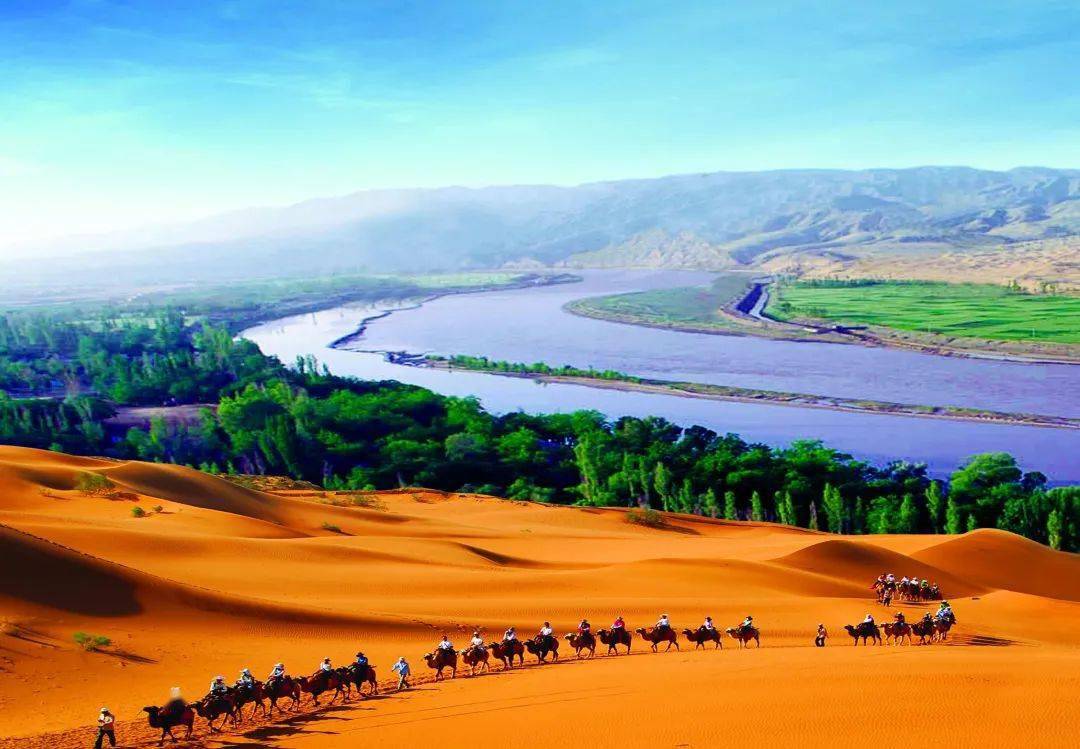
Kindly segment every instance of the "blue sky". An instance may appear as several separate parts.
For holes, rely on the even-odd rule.
[[[54,235],[107,230],[376,187],[542,182],[561,183],[695,171],[964,164],[993,169],[1022,165],[1080,167],[1080,2],[1064,2],[677,2],[516,2],[285,0],[4,0],[0,13],[0,244]]]

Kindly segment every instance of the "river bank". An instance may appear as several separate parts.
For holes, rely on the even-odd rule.
[[[742,293],[711,309],[702,309],[702,320],[671,319],[645,309],[635,310],[631,304],[622,305],[621,309],[612,309],[615,296],[575,300],[564,305],[564,311],[578,316],[622,324],[687,333],[734,336],[751,336],[789,342],[835,343],[898,349],[945,357],[956,357],[1039,364],[1080,364],[1080,353],[1075,346],[1046,343],[1032,343],[946,336],[916,331],[907,331],[880,326],[851,326],[818,319],[779,319],[770,312],[772,278],[750,282]],[[670,292],[694,293],[694,289],[674,290]],[[629,300],[635,295],[626,294],[621,296]]]
[[[568,384],[628,392],[668,394],[688,398],[749,403],[765,402],[776,405],[862,413],[886,414],[956,420],[1075,429],[1080,429],[1080,419],[1036,414],[1012,413],[970,408],[932,406],[812,395],[807,394],[635,377],[618,372],[578,369],[570,367],[552,368],[537,364],[529,365],[492,362],[487,365],[471,360],[466,362],[460,357],[450,359],[431,355],[419,355],[402,352],[387,352],[387,360],[395,364],[449,370],[458,369],[547,383]]]

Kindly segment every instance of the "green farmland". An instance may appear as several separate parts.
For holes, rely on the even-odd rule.
[[[935,282],[805,281],[778,285],[766,312],[780,320],[822,320],[855,325],[868,325],[947,336],[1005,341],[1027,341],[1066,344],[1080,344],[1080,297],[1067,295],[1031,294],[1001,286],[982,284],[952,284]]]

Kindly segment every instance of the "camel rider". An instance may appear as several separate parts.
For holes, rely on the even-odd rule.
[[[753,617],[751,615],[747,615],[743,621],[740,626],[740,631],[747,632],[753,629],[754,627]]]
[[[453,651],[454,647],[453,643],[449,640],[448,635],[444,634],[442,640],[438,643],[437,648],[444,651]]]
[[[923,614],[922,623],[925,625],[933,623],[932,615],[928,612]]]
[[[333,672],[333,667],[331,663],[331,659],[326,656],[320,664],[317,673],[322,675],[327,676]]]
[[[617,616],[612,625],[612,630],[625,630],[625,621],[622,615]]]
[[[240,689],[249,690],[255,687],[255,680],[248,667],[241,670],[239,679],[236,681],[235,686]]]
[[[876,624],[873,616],[871,613],[867,613],[861,625],[868,625],[872,626]]]
[[[579,636],[583,636],[590,633],[591,627],[587,619],[583,619],[579,625],[578,632]]]
[[[357,652],[355,658],[354,662],[352,665],[354,669],[361,672],[366,671],[369,662],[367,657],[361,652]]]
[[[952,620],[954,617],[951,607],[947,601],[943,601],[939,604],[939,608],[936,614],[936,618],[943,620]]]
[[[553,636],[553,630],[549,622],[545,621],[542,626],[538,632],[538,637],[544,640],[550,640]]]
[[[670,629],[670,621],[668,615],[665,613],[660,615],[660,617],[656,623],[655,628],[658,631],[662,632]]]
[[[903,576],[900,582],[901,587],[902,586],[907,586],[909,582],[909,580],[907,576]]]
[[[270,674],[267,679],[267,686],[270,687],[285,676],[285,665],[282,663],[277,663]]]
[[[211,683],[208,696],[215,697],[225,697],[228,693],[228,686],[225,682],[225,677],[222,675],[217,675]]]
[[[485,643],[483,639],[478,631],[474,631],[470,643],[471,648],[472,648],[478,652],[485,649]]]
[[[701,626],[701,629],[706,631],[711,632],[715,630],[715,626],[711,617],[712,616],[706,616],[705,620]]]
[[[516,632],[514,627],[509,627],[504,634],[504,642],[517,642],[517,637]]]
[[[904,614],[901,610],[900,612],[895,613],[894,618],[897,624],[902,625],[906,625],[906,619]]]

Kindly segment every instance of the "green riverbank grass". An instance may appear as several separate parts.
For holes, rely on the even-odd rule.
[[[936,282],[888,282],[868,281],[846,282],[811,281],[777,284],[766,313],[781,320],[825,320],[853,325],[869,325],[949,336],[1008,341],[1029,341],[1068,344],[1080,344],[1080,296],[1032,294],[1002,286],[983,284],[952,284]]]

